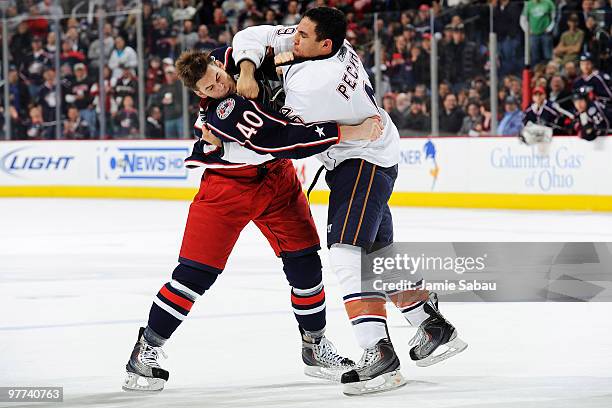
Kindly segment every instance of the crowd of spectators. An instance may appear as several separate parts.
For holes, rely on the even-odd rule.
[[[535,0],[521,1],[499,0],[384,1],[380,0],[203,0],[142,0],[143,56],[137,53],[137,19],[129,0],[108,0],[103,3],[107,14],[99,36],[97,5],[88,16],[86,7],[70,17],[74,1],[68,0],[10,0],[8,9],[10,66],[6,78],[10,88],[12,137],[16,139],[55,139],[56,123],[60,121],[62,137],[75,139],[139,137],[142,133],[151,138],[190,138],[189,129],[183,129],[182,87],[175,72],[174,61],[183,49],[211,50],[228,43],[237,30],[256,24],[296,24],[307,8],[324,5],[336,6],[346,13],[349,23],[347,38],[358,52],[372,80],[378,68],[382,73],[383,104],[405,136],[428,134],[431,122],[430,58],[433,36],[438,37],[439,121],[441,135],[459,134],[477,136],[491,132],[492,115],[497,116],[500,134],[516,134],[517,124],[521,119],[524,30],[529,29],[533,75],[531,87],[543,87],[551,99],[569,105],[574,81],[581,76],[578,57],[587,51],[591,54],[594,66],[603,72],[610,72],[612,65],[610,57],[612,16],[610,0]],[[498,112],[490,112],[489,73],[494,66],[499,74]],[[493,22],[498,41],[498,59],[491,64],[488,46],[490,4],[494,9]],[[382,44],[381,65],[376,68],[373,42],[374,26],[378,29]],[[144,65],[144,100],[139,100],[137,69],[140,58]],[[188,108],[191,121],[197,109],[197,100],[191,94]],[[100,135],[100,106],[104,103],[106,132]],[[140,131],[138,112],[146,111],[145,132]],[[103,72],[104,101],[100,101],[99,70]],[[60,72],[56,72],[56,52],[59,52]],[[430,14],[434,14],[433,33],[430,27]],[[102,49],[105,65],[99,65]],[[55,116],[58,103],[61,117]]]

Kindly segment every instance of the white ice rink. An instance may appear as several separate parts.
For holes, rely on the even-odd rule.
[[[171,378],[162,394],[148,395],[121,392],[124,369],[140,325],[145,324],[153,296],[169,278],[176,260],[188,207],[188,202],[25,199],[0,199],[0,386],[64,386],[63,407],[368,407],[444,408],[448,407],[561,408],[612,407],[612,303],[454,303],[441,305],[442,311],[454,323],[470,346],[463,354],[430,368],[417,368],[410,362],[407,343],[414,333],[396,311],[390,310],[390,330],[409,385],[388,393],[363,397],[343,397],[340,386],[306,377],[302,373],[299,338],[291,311],[288,287],[279,262],[255,226],[249,226],[242,235],[222,277],[193,307],[191,314],[164,348],[170,358],[163,363]],[[612,218],[611,214],[417,209],[393,209],[397,241],[612,241]],[[322,251],[328,310],[328,337],[346,354],[357,360],[360,356],[342,306],[339,288],[328,266],[327,251]],[[320,232],[324,232],[325,206],[312,207]],[[0,402],[0,406],[14,407],[27,405]]]

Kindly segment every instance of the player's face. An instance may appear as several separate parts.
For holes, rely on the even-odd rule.
[[[300,21],[294,38],[294,47],[293,52],[296,57],[305,58],[311,58],[326,55],[331,52],[332,44],[331,39],[325,39],[318,42],[315,30],[316,25],[313,21],[306,17]]]
[[[544,94],[540,93],[535,93],[533,96],[533,102],[539,105],[541,105],[544,101],[545,97]]]
[[[587,60],[588,61],[580,61],[580,69],[583,74],[587,75],[591,73],[593,69],[593,65],[591,61]]]
[[[586,111],[587,104],[585,100],[581,99],[579,99],[574,101],[574,105],[577,111],[581,113]]]
[[[220,99],[236,92],[236,84],[232,77],[224,71],[222,64],[216,60],[213,64],[209,64],[205,75],[200,80],[196,82],[196,88],[195,93],[202,98],[207,98]]]

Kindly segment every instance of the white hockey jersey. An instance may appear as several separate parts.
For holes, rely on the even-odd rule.
[[[283,67],[283,86],[286,94],[285,105],[281,112],[289,117],[307,123],[322,121],[335,121],[341,124],[352,125],[359,124],[368,117],[381,116],[385,127],[383,134],[379,139],[373,142],[363,141],[352,141],[340,142],[317,156],[328,170],[332,170],[344,160],[356,158],[363,159],[382,167],[391,167],[399,162],[399,133],[388,114],[377,106],[373,89],[362,63],[350,43],[346,42],[334,56],[323,59],[311,60]],[[293,26],[255,26],[243,30],[236,34],[233,41],[233,57],[237,64],[246,58],[259,67],[264,59],[267,47],[273,47],[275,54],[292,50],[293,44],[293,36],[297,29]]]

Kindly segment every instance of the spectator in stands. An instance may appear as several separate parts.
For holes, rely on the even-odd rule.
[[[121,63],[122,75],[118,78],[111,78],[111,86],[114,90],[114,96],[117,106],[122,106],[123,104],[122,100],[129,96],[132,101],[132,105],[136,105],[134,101],[137,101],[138,89],[138,83],[135,75],[131,68],[122,64]]]
[[[157,20],[156,26],[152,33],[153,49],[154,54],[163,58],[169,57],[174,59],[177,33],[169,24],[167,18],[162,17]]]
[[[467,115],[464,116],[461,127],[458,132],[459,135],[479,136],[483,130],[483,126],[484,118],[481,114],[480,110],[480,106],[477,102],[473,101],[468,103],[467,108]]]
[[[209,52],[213,50],[219,46],[219,45],[214,39],[209,36],[209,31],[206,25],[199,25],[197,36],[198,34],[198,40],[194,46],[195,49],[204,51]]]
[[[27,138],[32,140],[51,139],[53,138],[53,134],[54,128],[44,121],[42,111],[41,105],[32,105],[29,110],[28,118],[24,124],[26,131]]]
[[[37,4],[37,7],[40,14],[52,17],[61,17],[64,13],[62,7],[54,0],[44,0]]]
[[[178,0],[178,5],[172,13],[172,17],[174,22],[182,23],[184,21],[192,19],[196,12],[196,9],[191,5],[189,0]]]
[[[42,48],[42,42],[40,37],[33,37],[31,45],[31,52],[22,59],[20,70],[21,75],[24,79],[29,89],[30,95],[34,98],[36,98],[44,81],[43,76],[44,70],[52,65],[51,61],[48,57],[46,53]]]
[[[286,12],[285,16],[282,20],[282,25],[293,25],[298,24],[301,19],[301,16],[298,11],[298,2],[295,0],[290,0],[288,3]]]
[[[73,104],[79,111],[81,119],[89,125],[89,133],[93,138],[97,133],[96,127],[97,119],[93,104],[93,98],[90,92],[93,80],[89,79],[86,66],[82,63],[77,63],[74,67],[74,78],[69,85],[65,98],[65,102],[68,104]]]
[[[198,34],[193,31],[193,21],[189,20],[183,20],[183,31],[179,34],[178,39],[181,48],[188,49],[194,49],[195,45],[198,41]]]
[[[495,8],[494,11],[494,28],[498,38],[499,50],[499,56],[501,65],[499,69],[500,75],[517,74],[521,68],[521,62],[523,53],[521,43],[522,34],[519,23],[521,12],[521,4],[517,2],[512,2],[509,0],[492,0],[491,2]]]
[[[49,20],[45,18],[41,17],[37,5],[32,5],[29,9],[29,15],[26,24],[28,25],[30,33],[35,37],[44,38],[47,34],[49,30]]]
[[[56,122],[56,107],[58,103],[58,96],[56,92],[56,84],[57,78],[56,71],[50,67],[45,70],[43,75],[44,81],[43,85],[40,90],[37,100],[38,104],[41,106],[43,118],[45,122]]]
[[[440,54],[440,67],[442,72],[442,76],[446,81],[450,82],[454,91],[464,88],[469,80],[482,72],[483,66],[477,45],[470,41],[466,41],[464,27],[461,23],[460,25],[453,27],[452,41],[444,47]]]
[[[243,10],[239,13],[238,20],[238,28],[241,29],[253,24],[257,21],[262,21],[264,18],[263,12],[259,10],[255,1],[253,0],[245,0]]]
[[[405,128],[405,123],[407,115],[409,111],[410,105],[410,98],[408,94],[404,93],[398,93],[395,99],[395,106],[393,110],[389,114],[397,128],[400,129]]]
[[[57,48],[56,34],[54,31],[50,31],[47,35],[46,40],[44,47],[45,52],[50,56],[51,56],[55,55]]]
[[[23,82],[19,80],[19,76],[16,67],[11,65],[8,72],[9,95],[10,105],[15,108],[16,112],[21,116],[25,116],[27,112],[27,108],[31,100],[28,89]]]
[[[428,32],[423,35],[423,40],[421,46],[413,45],[410,50],[410,57],[414,80],[417,83],[430,83],[430,66],[431,36]]]
[[[149,61],[149,66],[146,73],[145,88],[145,92],[147,96],[149,96],[159,91],[159,90],[164,82],[164,74],[159,57],[153,56]]]
[[[521,26],[525,32],[529,29],[530,37],[530,44],[531,64],[536,65],[544,61],[549,61],[552,57],[553,41],[552,34],[555,24],[555,18],[556,8],[555,3],[551,0],[528,0],[525,4],[521,18]]]
[[[89,124],[84,120],[80,117],[78,108],[75,106],[69,106],[67,112],[67,117],[63,123],[63,137],[67,139],[89,139],[91,135],[90,136],[90,131]]]
[[[600,26],[594,16],[589,16],[586,21],[586,28],[584,44],[585,51],[589,52],[593,58],[593,63],[597,66],[604,72],[611,72],[612,70],[611,56],[612,52],[612,35]],[[608,13],[612,19],[612,9],[608,11]]]
[[[572,14],[568,20],[568,30],[562,34],[558,45],[554,48],[553,53],[556,58],[563,64],[567,62],[576,60],[581,50],[584,38],[584,32],[578,28],[578,17],[576,14]]]
[[[27,22],[23,21],[18,24],[17,28],[17,32],[10,38],[9,48],[12,58],[13,63],[16,64],[25,59],[26,55],[27,55],[32,43],[32,36],[29,30]]]
[[[110,56],[108,61],[108,65],[112,71],[112,78],[120,78],[123,74],[123,70],[121,66],[127,67],[133,69],[137,68],[138,64],[138,57],[135,51],[132,47],[126,45],[125,39],[121,36],[117,36],[115,39],[115,47]]]
[[[127,95],[122,100],[122,107],[116,114],[114,118],[115,132],[114,131],[115,137],[134,137],[138,135],[138,114],[134,106],[134,102],[131,96]]]
[[[569,61],[571,62],[567,62],[564,66],[563,74],[567,81],[567,84],[570,89],[574,86],[573,85],[574,81],[578,78],[578,70],[574,61]]]
[[[85,55],[79,51],[74,51],[72,47],[73,43],[71,39],[64,39],[62,42],[62,51],[60,55],[60,61],[62,65],[66,64],[73,68],[77,63],[81,63],[85,62]]]
[[[83,55],[87,55],[88,47],[88,42],[85,37],[80,36],[78,29],[78,25],[76,26],[69,27],[64,36],[64,38],[71,40],[71,46],[73,51],[77,51],[83,54]],[[68,21],[77,21],[72,19]]]
[[[558,103],[562,108],[566,110],[571,111],[573,107],[572,98],[572,94],[566,89],[566,85],[564,80],[561,75],[556,75],[551,78],[550,87],[549,100],[554,103]]]
[[[558,74],[560,69],[560,65],[557,61],[553,59],[547,63],[544,74],[544,76],[548,79],[552,78],[553,76]]]
[[[164,139],[164,127],[162,121],[162,113],[158,106],[152,106],[149,110],[146,121],[146,132],[145,137],[152,139]]]
[[[210,27],[209,27],[212,37],[217,39],[222,32],[226,30],[227,19],[226,18],[221,7],[216,7],[213,12],[213,21]],[[263,14],[257,10],[260,20]]]
[[[465,114],[457,105],[457,99],[454,93],[448,93],[443,100],[443,107],[440,114],[439,123],[440,132],[447,134],[456,134],[461,129],[465,115]]]
[[[278,17],[275,10],[271,8],[270,8],[265,11],[264,16],[264,21],[263,23],[267,25],[278,25]],[[348,38],[348,31],[347,33],[347,40]]]
[[[407,114],[403,123],[403,128],[410,134],[410,132],[414,132],[418,135],[424,132],[428,132],[430,128],[430,118],[425,112],[425,107],[424,100],[418,97],[413,96],[411,102],[408,114]]]
[[[413,95],[413,100],[414,102],[414,98],[420,99],[420,100],[424,107],[425,111],[426,111],[427,106],[430,106],[431,102],[429,97],[427,93],[428,92],[427,87],[425,84],[421,83],[421,84],[416,85]]]
[[[180,83],[177,79],[176,70],[173,66],[169,66],[164,69],[166,83],[161,86],[160,90],[154,97],[152,103],[156,105],[161,105],[164,119],[164,133],[166,138],[183,138],[182,113],[182,106],[181,102],[182,94],[182,88]]]
[[[105,95],[104,106],[107,125],[112,125],[111,118],[111,114],[117,110],[113,96],[113,89],[110,84],[112,72],[108,66],[105,66],[103,70]],[[94,105],[96,109],[97,116],[101,115],[101,107],[99,91],[99,82],[94,82],[91,88],[91,94],[94,99]],[[110,127],[107,131],[107,134],[101,134],[100,136],[104,138],[111,134]]]
[[[512,96],[508,96],[504,102],[504,108],[505,112],[498,126],[497,131],[497,135],[517,136],[523,127],[523,113],[518,108],[518,100]]]
[[[115,45],[115,40],[113,39],[112,32],[113,29],[111,23],[105,23],[103,26],[103,40],[101,43],[98,37],[90,44],[87,55],[89,60],[89,63],[93,65],[94,67],[99,68],[99,64],[100,52],[103,45],[104,48],[104,60],[108,62]]]
[[[390,115],[392,114],[391,113],[395,111],[395,106],[396,95],[393,93],[388,93],[383,96],[383,109]]]

